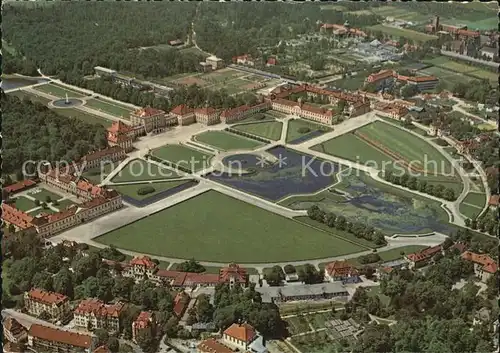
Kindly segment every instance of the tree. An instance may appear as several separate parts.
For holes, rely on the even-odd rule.
[[[406,99],[415,95],[418,94],[419,91],[417,85],[409,84],[407,84],[401,88],[401,96]]]
[[[71,298],[74,296],[73,280],[71,272],[64,266],[60,271],[58,271],[54,277],[54,290],[59,293],[66,295]]]
[[[319,283],[323,281],[323,277],[322,273],[317,270],[314,266],[310,264],[306,264],[299,270],[298,274],[299,280],[305,283],[306,284],[310,284]]]
[[[109,337],[107,344],[108,349],[112,352],[115,353],[119,352],[120,344],[119,345],[119,340],[115,337]]]
[[[191,272],[198,273],[205,272],[205,268],[200,264],[193,259],[189,260],[177,265],[177,267],[176,267],[178,271],[187,272]]]
[[[455,192],[454,190],[450,188],[446,188],[443,195],[444,199],[451,201],[456,199]]]
[[[281,285],[283,280],[285,279],[285,275],[281,267],[279,266],[273,266],[271,270],[272,271],[267,271],[264,276],[264,278],[270,286],[277,286]]]
[[[137,335],[136,339],[138,344],[141,348],[143,352],[148,353],[153,353],[156,349],[157,344],[156,343],[153,336],[152,335],[150,330],[140,330]]]
[[[294,266],[289,264],[284,266],[284,270],[285,274],[291,274],[296,273],[296,270]]]
[[[96,329],[94,332],[95,335],[97,339],[97,346],[101,346],[107,344],[109,339],[109,335],[107,331],[103,329]]]

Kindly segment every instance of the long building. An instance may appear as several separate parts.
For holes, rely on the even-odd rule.
[[[65,331],[37,324],[32,324],[28,332],[28,346],[37,352],[81,352],[90,353],[96,348],[96,341],[95,337],[68,331]]]
[[[404,84],[416,85],[420,91],[427,90],[431,90],[435,88],[439,82],[438,78],[434,76],[408,76],[400,75],[393,70],[383,70],[376,73],[371,74],[366,78],[365,83],[370,84],[374,84],[377,89],[378,90],[384,87],[390,86],[395,80],[400,81],[406,83]]]
[[[262,294],[262,302],[277,303],[292,301],[317,300],[326,300],[336,298],[347,298],[349,294],[346,288],[341,284],[337,282],[331,283],[323,283],[297,286],[293,285],[290,285],[282,287],[257,287],[255,290]]]

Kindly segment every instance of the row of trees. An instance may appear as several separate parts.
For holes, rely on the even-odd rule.
[[[445,200],[452,201],[456,200],[456,197],[454,189],[448,188],[441,184],[436,184],[438,185],[428,183],[426,180],[419,179],[406,173],[400,176],[396,175],[390,171],[384,171],[384,179],[389,182],[398,185],[408,188],[412,190],[416,190],[439,198],[444,198]]]
[[[14,173],[18,178],[22,178],[21,170],[24,162],[33,161],[28,167],[32,169],[36,168],[39,161],[44,161],[54,162],[63,160],[69,162],[76,161],[89,152],[101,149],[107,146],[106,132],[103,126],[93,125],[77,119],[70,119],[58,115],[40,103],[33,103],[28,100],[21,100],[14,96],[9,96],[1,91],[3,148],[3,162],[2,166],[4,174]]]
[[[292,265],[287,265],[284,270],[279,266],[274,266],[269,270],[265,272],[264,277],[267,283],[271,286],[278,286],[282,285],[286,277],[285,273],[289,275],[290,274],[297,273],[298,276],[298,280],[306,284],[312,284],[319,283],[323,282],[324,278],[323,271],[317,270],[315,266],[311,264],[306,264],[300,268],[298,272],[296,270]]]
[[[335,228],[352,234],[359,238],[362,238],[373,242],[377,245],[381,246],[386,244],[385,235],[372,227],[362,223],[347,221],[345,217],[341,215],[337,215],[333,213],[323,211],[316,205],[312,205],[307,211],[308,216],[313,220],[323,223],[332,228]]]

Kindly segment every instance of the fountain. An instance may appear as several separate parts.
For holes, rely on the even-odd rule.
[[[65,102],[66,106],[67,105],[71,104],[70,103],[67,92],[65,96],[66,99]]]
[[[84,105],[84,101],[80,99],[73,98],[69,98],[67,93],[65,93],[65,98],[63,99],[56,100],[51,102],[50,105],[55,108],[72,108],[78,106]]]

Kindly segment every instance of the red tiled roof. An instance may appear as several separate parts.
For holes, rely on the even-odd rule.
[[[126,133],[132,130],[132,127],[129,126],[124,123],[120,120],[119,121],[115,121],[113,122],[111,127],[107,128],[107,131],[115,133]]]
[[[135,116],[142,117],[149,117],[158,115],[166,113],[162,110],[157,109],[150,107],[145,107],[145,108],[137,110],[133,113]]]
[[[497,206],[499,205],[500,195],[491,195],[488,202],[488,205],[493,206]]]
[[[217,274],[199,273],[201,274],[195,273],[187,273],[186,277],[185,277],[183,285],[185,286],[200,285],[204,285],[217,284],[219,281],[219,277]]]
[[[408,260],[415,262],[419,262],[425,260],[426,260],[433,256],[442,250],[441,245],[437,245],[439,246],[429,247],[420,251],[420,252],[409,254],[407,256]]]
[[[235,278],[236,282],[242,283],[246,283],[247,279],[247,271],[243,268],[237,265],[238,264],[231,263],[233,264],[230,264],[226,267],[222,268],[219,272],[219,282],[229,282],[231,278]]]
[[[457,33],[460,35],[463,35],[469,37],[476,37],[480,36],[480,32],[467,30],[463,29],[459,29]]]
[[[63,343],[71,346],[84,348],[89,349],[92,344],[92,338],[91,336],[60,330],[49,327],[36,324],[32,324],[28,332],[30,336],[46,341]]]
[[[4,190],[8,191],[10,193],[14,193],[25,189],[32,186],[36,185],[36,182],[32,180],[28,179],[24,180],[23,180],[11,185],[5,187]]]
[[[404,76],[398,75],[398,80],[404,81],[415,82],[423,82],[434,81],[438,80],[438,78],[434,76]]]
[[[104,345],[98,347],[92,352],[95,353],[110,353],[111,351]]]
[[[149,256],[144,256],[140,257],[134,257],[129,263],[130,265],[135,266],[144,266],[147,268],[152,268],[157,267],[156,263],[153,262]]]
[[[50,305],[54,304],[58,306],[69,300],[67,296],[59,293],[46,291],[42,289],[35,288],[28,291],[28,295],[30,299],[41,303]]]
[[[73,313],[78,314],[89,314],[93,313],[96,316],[104,316],[119,317],[120,313],[124,310],[125,304],[120,302],[115,304],[107,305],[100,300],[92,298],[93,299],[86,299],[81,301]]]
[[[150,312],[146,311],[142,311],[139,315],[134,322],[134,325],[136,329],[143,329],[151,325],[153,318],[153,314]]]
[[[182,116],[190,114],[194,112],[194,109],[191,108],[184,104],[182,104],[177,106],[173,109],[172,109],[170,113],[173,114],[177,115]]]
[[[468,251],[467,251],[462,254],[462,258],[467,261],[470,261],[483,267],[483,271],[493,274],[497,272],[498,268],[498,266],[494,259],[485,254],[479,254]]]
[[[275,58],[268,58],[266,63],[269,65],[276,65],[277,63],[277,59]]]
[[[228,347],[220,343],[213,338],[209,338],[201,342],[197,347],[198,351],[204,353],[233,353],[233,351]]]
[[[174,300],[174,304],[173,311],[178,318],[180,318],[184,313],[186,309],[189,304],[190,299],[188,295],[184,292],[180,292],[175,296]]]
[[[382,79],[388,78],[389,77],[393,77],[395,74],[393,70],[383,70],[379,72],[371,74],[367,77],[367,81],[370,82],[376,82]]]
[[[341,261],[334,261],[328,264],[325,268],[325,272],[329,275],[333,277],[338,276],[354,276],[358,275],[358,272],[353,265],[348,262],[344,260],[339,260]]]
[[[243,341],[247,343],[252,342],[256,335],[256,332],[254,328],[250,325],[245,323],[246,324],[240,324],[234,323],[228,328],[224,331],[224,334],[234,338],[238,340]]]
[[[33,222],[34,218],[26,213],[17,209],[14,205],[4,203],[3,202],[1,206],[2,210],[2,219],[7,222],[13,224],[18,227],[22,229],[26,229],[31,227]]]
[[[249,110],[249,106],[245,105],[242,105],[231,109],[227,109],[222,112],[220,116],[223,118],[225,118],[236,115],[240,113],[242,113],[248,110]]]
[[[101,159],[111,155],[123,152],[125,151],[120,147],[118,146],[113,146],[102,150],[94,152],[92,152],[86,155],[81,158],[81,162],[85,162],[84,161],[88,162]]]
[[[216,112],[216,110],[214,108],[210,107],[203,107],[205,108],[201,108],[195,109],[195,114],[205,115],[208,116]]]

